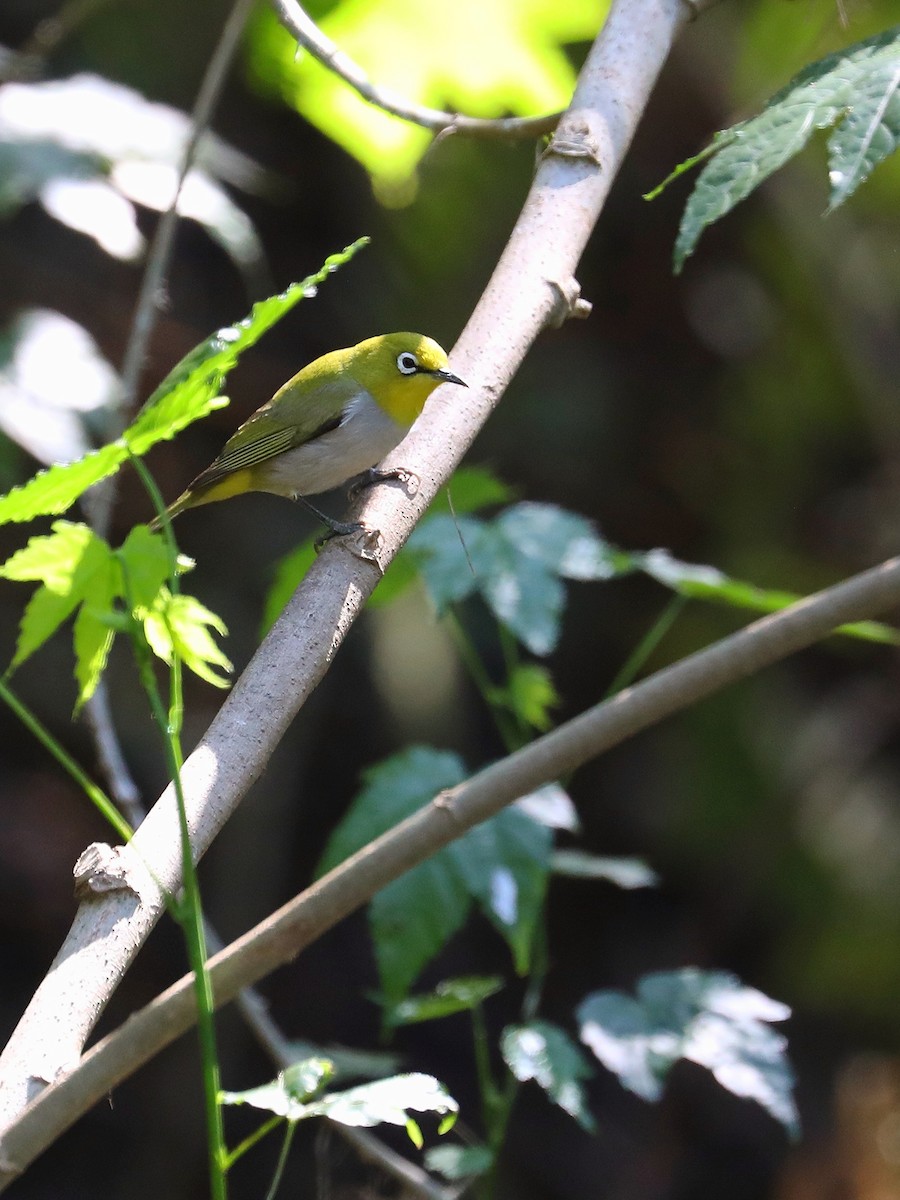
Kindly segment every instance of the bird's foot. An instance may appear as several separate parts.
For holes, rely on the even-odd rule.
[[[400,481],[404,486],[408,496],[414,496],[420,487],[420,479],[414,472],[401,468],[380,469],[372,467],[354,482],[348,490],[348,496],[351,501],[357,499],[364,489],[377,483],[392,480]]]
[[[382,537],[379,531],[357,522],[349,523],[328,521],[329,530],[314,542],[314,548],[318,554],[330,540],[338,537],[347,539],[347,548],[356,556],[366,561],[378,562],[378,551],[381,545]]]

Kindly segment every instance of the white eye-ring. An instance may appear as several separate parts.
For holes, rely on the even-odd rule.
[[[402,352],[397,358],[396,363],[400,372],[405,375],[411,375],[416,373],[419,369],[419,364],[414,354],[410,352]]]

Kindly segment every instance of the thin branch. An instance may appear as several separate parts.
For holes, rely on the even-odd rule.
[[[454,367],[471,385],[463,396],[434,394],[412,432],[385,465],[401,465],[418,475],[420,487],[414,498],[389,484],[372,489],[355,515],[380,532],[378,562],[358,557],[344,539],[326,546],[223,705],[182,771],[193,850],[199,859],[259,774],[299,709],[318,684],[381,575],[484,424],[540,330],[574,309],[578,289],[572,277],[673,40],[689,15],[682,0],[616,0],[585,64],[572,102],[539,165],[526,204],[488,286],[452,355]],[[6,1126],[46,1084],[72,1067],[117,984],[164,909],[164,895],[180,887],[176,806],[171,785],[147,816],[131,843],[133,871],[128,887],[81,904],[69,934],[0,1059],[0,1126]]]
[[[900,603],[900,558],[895,558],[763,619],[659,672],[598,705],[445,793],[361,850],[209,961],[217,1006],[233,998],[239,990],[288,961],[393,880],[521,796],[573,770],[656,723],[818,641],[844,623],[866,619]],[[89,1051],[70,1075],[44,1092],[4,1135],[0,1157],[0,1188],[7,1185],[84,1112],[196,1021],[191,976],[185,976]]]
[[[535,139],[551,132],[559,122],[562,112],[556,112],[535,117],[486,119],[467,116],[415,104],[399,94],[372,82],[362,68],[321,31],[296,0],[271,0],[274,11],[285,29],[317,60],[341,78],[367,102],[390,114],[443,135],[458,133],[481,138]]]
[[[191,115],[191,132],[183,150],[175,191],[169,207],[162,215],[156,225],[123,359],[122,374],[122,402],[113,419],[118,426],[109,431],[110,438],[117,437],[125,429],[136,402],[141,372],[162,299],[178,221],[178,203],[201,138],[206,131],[230,69],[254,0],[236,0],[205,72]],[[104,677],[86,706],[85,712],[107,783],[131,824],[138,824],[131,815],[139,805],[139,790],[131,775],[119,742],[110,708],[107,683]],[[117,490],[117,476],[113,476],[89,493],[88,514],[95,532],[102,537],[108,537],[111,513]],[[82,0],[88,5],[102,0]]]

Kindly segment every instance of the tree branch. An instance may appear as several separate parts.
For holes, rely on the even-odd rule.
[[[867,618],[900,603],[900,558],[895,558],[761,620],[604,701],[517,752],[477,773],[462,785],[445,793],[355,854],[209,961],[217,1007],[297,954],[342,919],[369,901],[377,891],[522,795],[573,770],[661,720],[823,638],[840,625]],[[155,1054],[192,1026],[196,1019],[191,976],[184,977],[90,1050],[67,1078],[47,1089],[5,1133],[0,1148],[0,1191],[84,1112]]]
[[[415,498],[388,484],[371,489],[357,515],[382,534],[377,563],[361,559],[337,540],[325,547],[181,771],[194,856],[199,858],[259,774],[300,707],[319,682],[382,573],[485,422],[540,330],[567,313],[578,295],[573,274],[675,35],[689,15],[682,0],[616,0],[583,68],[575,95],[540,163],[521,216],[485,292],[453,353],[454,368],[471,384],[462,397],[438,390],[393,461],[416,473],[422,483]],[[177,809],[170,786],[145,819],[131,844],[123,886],[81,904],[70,932],[0,1059],[0,1128],[6,1125],[50,1082],[73,1067],[106,1002],[181,881]]]
[[[367,102],[390,114],[441,134],[458,133],[484,138],[537,138],[552,131],[562,116],[561,112],[528,118],[483,119],[417,105],[391,90],[374,84],[358,64],[321,31],[296,0],[272,0],[272,6],[280,22],[299,44],[321,63],[341,78]]]

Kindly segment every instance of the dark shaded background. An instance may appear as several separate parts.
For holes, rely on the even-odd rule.
[[[773,0],[720,6],[688,29],[665,71],[578,275],[593,317],[542,337],[468,458],[491,466],[528,498],[555,502],[591,517],[612,541],[633,549],[659,546],[766,586],[811,591],[894,552],[900,495],[898,162],[884,165],[848,206],[828,217],[822,142],[709,233],[680,279],[669,266],[685,186],[648,205],[639,197],[729,121],[754,111],[803,64],[895,20],[893,5]],[[601,884],[555,881],[549,896],[551,967],[544,1013],[570,1027],[573,1007],[592,988],[633,986],[644,972],[690,965],[728,969],[794,1008],[788,1028],[805,1136],[794,1148],[763,1112],[728,1095],[698,1068],[678,1066],[658,1107],[638,1101],[601,1070],[590,1089],[601,1132],[592,1140],[529,1087],[519,1096],[506,1157],[504,1196],[668,1200],[900,1196],[900,814],[896,652],[836,641],[770,670],[604,756],[570,781],[592,850],[644,856],[664,879],[659,890],[629,894]],[[533,147],[446,142],[428,157],[417,202],[402,210],[379,209],[363,171],[294,114],[252,94],[238,76],[219,107],[216,130],[291,182],[289,200],[248,200],[279,287],[316,269],[326,254],[367,232],[373,246],[272,332],[228,380],[233,405],[154,453],[150,463],[169,498],[210,461],[230,431],[305,360],[378,331],[417,326],[451,346],[487,279],[523,200],[533,168]],[[473,768],[502,752],[487,717],[422,603],[367,614],[202,869],[203,895],[223,936],[233,937],[303,886],[363,767],[416,740],[461,751]],[[72,916],[70,867],[87,841],[106,837],[100,820],[7,713],[0,710],[0,1023],[6,1035],[54,955]],[[205,1191],[201,1103],[193,1040],[182,1039],[76,1127],[15,1188],[20,1197],[187,1197]],[[0,325],[30,304],[55,308],[88,327],[112,362],[120,364],[140,276],[31,206],[0,226]],[[106,6],[59,47],[45,67],[50,78],[90,69],[189,108],[226,7],[218,1],[126,0]],[[277,559],[310,532],[303,513],[272,497],[250,497],[186,515],[178,537],[198,562],[192,589],[229,624],[228,651],[240,670],[257,644],[263,594]],[[377,1008],[362,998],[376,983],[362,918],[354,918],[265,984],[273,1012],[288,1035],[365,1046],[377,1041]],[[565,636],[551,663],[567,718],[598,699],[668,599],[654,583],[632,580],[572,587]],[[180,228],[166,303],[145,369],[144,394],[192,344],[249,307],[234,267],[195,225]],[[71,723],[71,651],[57,638],[16,679],[21,693],[90,769],[96,766],[85,726]],[[309,1188],[318,1167],[334,1195],[391,1194],[391,1185],[358,1165],[336,1136],[301,1130],[284,1196]],[[410,1065],[443,1078],[477,1125],[466,1027],[461,1018],[408,1031],[397,1040]],[[113,657],[110,682],[125,751],[148,802],[165,784],[163,760],[125,652]],[[179,935],[165,922],[143,952],[104,1020],[107,1029],[185,969]],[[509,967],[496,936],[474,922],[424,980]],[[737,627],[737,614],[693,605],[654,655],[657,667]],[[225,1086],[248,1087],[271,1073],[232,1012],[221,1018]],[[3,0],[0,42],[17,47],[55,4]],[[276,1149],[265,1145],[235,1171],[234,1196],[262,1195]],[[187,744],[205,728],[222,697],[204,684],[188,680]],[[114,517],[114,541],[150,512],[136,481],[125,479]],[[0,588],[0,657],[10,658],[24,594],[11,584]],[[35,465],[8,443],[0,455],[3,490],[31,474]],[[516,1015],[517,983],[488,1005],[495,1028]],[[0,528],[3,556],[23,543],[22,529]]]

